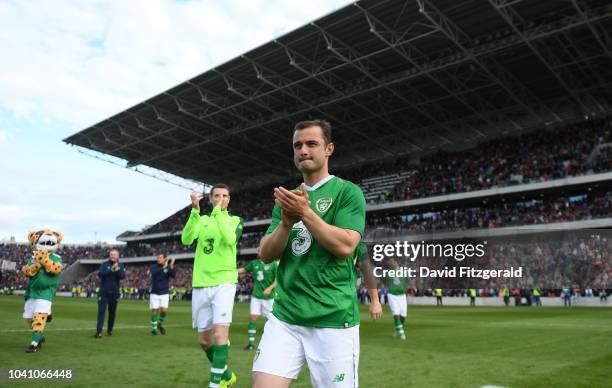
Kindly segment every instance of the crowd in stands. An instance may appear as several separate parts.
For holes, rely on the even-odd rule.
[[[598,153],[594,158],[592,162],[593,171],[597,173],[607,172],[612,170],[612,144],[608,146],[601,148]]]
[[[395,188],[393,200],[411,199],[453,193],[553,180],[590,173],[594,166],[588,162],[588,157],[596,145],[612,141],[612,134],[609,122],[595,121],[588,121],[583,123],[552,131],[538,131],[512,138],[501,138],[482,143],[473,149],[450,153],[442,151],[424,158],[409,180]]]
[[[594,219],[612,216],[612,192],[590,192],[586,194],[524,200],[516,202],[505,202],[490,204],[482,204],[477,207],[458,208],[412,214],[376,215],[368,215],[366,236],[370,237],[433,232],[464,230],[478,228],[496,228],[512,226],[542,224]],[[172,253],[193,252],[193,246],[183,246],[178,239],[174,241],[134,246],[127,249],[120,248],[121,255],[125,256],[130,253],[136,256],[146,256],[153,255],[158,251],[166,251]],[[257,246],[264,232],[251,232],[243,235],[239,242],[239,248],[252,248]]]
[[[495,228],[511,226],[540,224],[593,219],[612,216],[612,191],[601,194],[590,194],[524,201],[511,203],[485,204],[471,208],[460,208],[415,214],[384,216],[370,215],[367,219],[367,236],[377,236],[383,234],[387,236],[414,233],[423,233],[462,230],[477,228]]]
[[[575,295],[596,296],[601,288],[608,289],[612,287],[612,237],[605,233],[581,232],[549,237],[540,235],[522,237],[516,240],[508,241],[502,240],[490,243],[483,258],[459,262],[453,258],[421,257],[414,261],[404,260],[399,262],[401,266],[418,269],[423,266],[433,269],[466,265],[481,269],[503,269],[523,267],[523,277],[514,279],[501,278],[481,279],[460,279],[414,278],[409,281],[408,296],[431,296],[435,287],[443,287],[445,296],[464,296],[468,287],[477,287],[479,297],[498,297],[503,287],[511,287],[514,296],[518,291],[522,295],[535,287],[541,288],[543,296],[558,296],[563,287],[570,286],[575,289]],[[150,283],[149,263],[126,264],[127,277],[121,282],[122,297],[136,299],[148,298]],[[189,298],[190,294],[193,264],[192,260],[180,260],[175,263],[176,277],[170,281],[176,299]],[[58,291],[68,291],[93,297],[99,284],[97,269],[71,286],[63,285]],[[0,289],[10,288],[23,290],[27,285],[27,278],[18,272],[3,272]],[[243,301],[248,299],[253,287],[251,275],[239,277],[236,299]],[[365,288],[362,283],[357,289],[358,296],[362,302],[368,302]],[[379,286],[383,299],[386,292],[386,279],[381,277]],[[239,260],[238,267],[245,265],[246,261]],[[386,265],[382,262],[373,262],[374,266]]]
[[[57,252],[62,257],[62,261],[65,265],[69,265],[78,259],[94,259],[107,258],[111,249],[119,249],[123,257],[131,256],[135,256],[136,250],[124,245],[93,244],[73,245],[62,244]],[[32,248],[30,244],[26,243],[0,243],[0,259],[3,259],[16,262],[20,266],[24,264],[32,253]]]
[[[110,245],[84,245],[80,246],[74,245],[61,245],[57,253],[62,257],[62,261],[65,267],[71,264],[78,259],[101,259],[108,258],[111,249],[115,249],[119,251],[121,257],[140,257],[153,256],[160,252],[175,253],[193,253],[195,248],[195,244],[184,246],[177,237],[176,240],[158,242],[150,244]],[[26,263],[33,250],[30,244],[24,243],[0,243],[0,261],[2,259],[15,262],[19,268]],[[245,248],[256,247],[263,233],[245,233],[239,242],[239,248]]]
[[[334,171],[331,163],[333,173],[359,184],[366,193],[369,185],[361,182],[367,178],[392,174],[406,177],[393,188],[380,194],[378,198],[371,199],[369,203],[377,203],[413,199],[446,194],[546,181],[580,175],[612,171],[612,148],[603,146],[590,162],[589,157],[596,146],[612,142],[612,126],[609,121],[592,120],[559,129],[534,131],[520,136],[496,139],[481,143],[472,149],[453,152],[441,151],[420,159],[418,165],[413,164],[409,156],[385,162],[371,163],[344,171]],[[273,189],[279,183],[233,193],[229,211],[242,217],[245,221],[269,218],[273,207]],[[146,234],[181,230],[191,210],[189,206],[142,232]],[[294,179],[280,184],[292,188],[297,186],[298,181]]]
[[[415,214],[383,215],[372,214],[367,216],[366,238],[386,237],[398,235],[464,230],[478,228],[496,228],[512,226],[543,224],[569,221],[586,220],[612,216],[612,192],[588,192],[587,194],[496,203],[492,204],[482,204],[477,207],[447,209]],[[65,245],[60,247],[59,253],[65,266],[69,265],[77,259],[94,259],[107,258],[111,249],[118,249],[121,257],[151,257],[162,251],[170,254],[185,253],[193,253],[194,245],[188,246],[181,244],[177,236],[173,240],[151,243],[120,245],[85,245],[81,246]],[[15,261],[19,267],[24,265],[33,248],[28,244],[12,244],[0,244],[0,259]],[[244,233],[239,242],[239,249],[255,248],[263,236],[263,231]]]
[[[471,286],[481,289],[494,289],[498,291],[503,287],[526,289],[537,287],[548,290],[559,290],[566,286],[573,286],[597,288],[612,288],[612,234],[604,232],[600,234],[590,231],[561,234],[539,234],[510,239],[489,240],[483,258],[472,257],[459,262],[452,257],[420,257],[413,261],[403,259],[399,262],[402,267],[415,268],[418,272],[420,267],[426,267],[430,269],[440,269],[467,266],[478,269],[498,269],[523,268],[522,278],[509,278],[499,277],[487,279],[458,277],[445,279],[420,277],[411,280],[410,287],[422,293],[426,290],[438,287],[446,289],[466,289]]]
[[[31,255],[32,249],[30,244],[3,243],[0,243],[0,259],[11,261],[16,263],[22,265],[26,262],[28,256]]]

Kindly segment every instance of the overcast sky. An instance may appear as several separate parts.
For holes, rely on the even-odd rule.
[[[187,190],[84,155],[60,140],[287,32],[350,3],[345,0],[278,0],[170,1],[166,0],[74,1],[0,1],[0,45],[2,52],[0,63],[0,182],[4,183],[0,193],[0,240],[12,237],[25,242],[28,230],[49,227],[65,233],[65,243],[114,242],[117,235],[125,230],[140,230],[143,226],[155,223],[188,204],[189,194]]]

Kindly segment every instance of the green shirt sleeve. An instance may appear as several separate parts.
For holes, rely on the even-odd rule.
[[[213,217],[215,221],[220,232],[222,241],[227,245],[232,246],[236,244],[242,233],[243,224],[240,218],[231,216],[229,214],[227,211],[221,211],[219,212],[213,212]]]
[[[181,235],[181,241],[183,245],[191,245],[197,238],[199,234],[200,230],[200,215],[198,209],[192,208],[191,212],[186,224],[183,229]]]
[[[350,182],[344,190],[338,212],[334,224],[336,226],[345,229],[355,230],[363,236],[365,228],[365,224],[366,202],[363,193],[359,187],[351,183]]]
[[[243,267],[244,270],[250,273],[254,272],[253,271],[253,267],[252,269],[254,261],[253,259],[252,261],[248,263],[248,264]]]
[[[273,272],[273,281],[277,280],[276,279],[276,275],[277,275],[279,261],[277,260],[276,260],[274,261],[273,262],[274,267]]]
[[[236,239],[237,243],[239,241],[242,235],[244,226],[244,221],[242,218],[238,217],[239,222],[237,226],[235,231]]]
[[[356,258],[357,262],[360,262],[366,260],[366,262],[369,258],[367,247],[364,242],[365,241],[361,240],[358,246]]]
[[[271,223],[266,232],[266,234],[269,234],[273,232],[278,226],[281,220],[281,210],[279,206],[275,204],[273,209]]]

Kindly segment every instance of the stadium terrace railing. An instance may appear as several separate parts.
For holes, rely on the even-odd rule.
[[[591,229],[608,228],[612,227],[612,218],[602,218],[600,219],[552,223],[533,224],[517,226],[494,228],[469,229],[465,230],[424,233],[417,233],[404,230],[393,230],[384,228],[366,230],[365,243],[391,243],[398,240],[410,242],[416,242],[424,240],[450,240],[468,238],[482,238],[523,235],[527,234]]]

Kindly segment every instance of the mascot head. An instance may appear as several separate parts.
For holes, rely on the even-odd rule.
[[[32,246],[37,250],[44,250],[48,251],[53,252],[57,251],[62,240],[63,236],[60,232],[52,231],[47,229],[43,230],[35,231],[28,233],[28,239]]]

